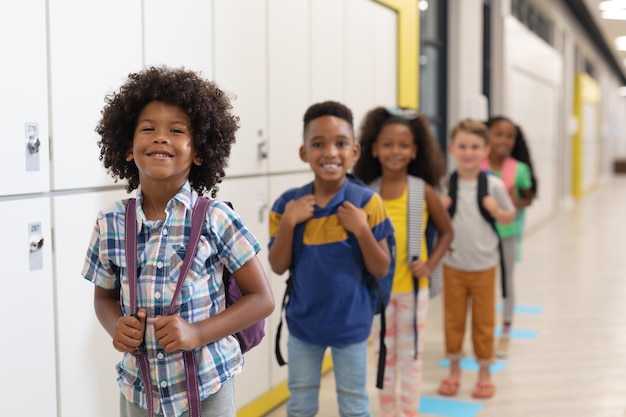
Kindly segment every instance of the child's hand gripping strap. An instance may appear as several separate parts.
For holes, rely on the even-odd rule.
[[[137,279],[137,243],[136,200],[130,199],[127,206],[125,216],[125,253],[129,283],[130,312],[133,316],[137,313],[137,299],[136,295]],[[191,267],[191,262],[195,255],[200,238],[202,227],[210,200],[202,197],[197,199],[192,215],[191,233],[175,291],[166,315],[171,315],[175,313],[176,307],[175,301],[179,296],[185,277]],[[201,417],[201,410],[196,360],[194,350],[183,352],[183,356],[186,376],[189,412],[190,417]],[[148,412],[148,417],[153,417],[154,410],[149,363],[144,348],[137,349],[131,353],[136,358],[139,365],[145,393]]]

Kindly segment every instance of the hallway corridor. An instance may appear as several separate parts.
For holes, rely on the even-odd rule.
[[[435,393],[439,383],[447,374],[442,362],[443,355],[442,296],[431,301],[428,317],[421,410],[420,416],[474,417],[626,417],[626,176],[618,176],[597,187],[571,208],[562,210],[555,216],[527,234],[523,245],[522,260],[516,267],[517,310],[513,326],[514,332],[508,359],[497,362],[492,369],[497,391],[493,399],[480,401],[471,398],[471,391],[476,381],[477,371],[464,371],[459,395],[453,398],[443,398]],[[323,378],[318,415],[322,417],[338,417],[332,372]],[[373,415],[378,416],[378,403],[372,364],[368,384]],[[284,405],[270,413],[268,417],[285,417]],[[469,355],[472,351],[466,332],[465,349]],[[499,312],[497,326],[501,324]]]

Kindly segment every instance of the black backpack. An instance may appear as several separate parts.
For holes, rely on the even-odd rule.
[[[477,203],[481,215],[485,220],[493,228],[494,232],[498,238],[498,248],[500,259],[500,273],[501,281],[502,295],[505,299],[507,292],[506,285],[506,275],[505,262],[503,254],[502,242],[498,233],[495,220],[483,206],[482,203],[483,198],[488,195],[488,184],[487,173],[480,171],[478,177]],[[458,182],[458,175],[455,170],[451,175],[449,181],[448,194],[452,201],[448,209],[449,216],[452,219],[455,213],[456,209]]]

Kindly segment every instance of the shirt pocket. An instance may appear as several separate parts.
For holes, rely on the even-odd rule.
[[[186,246],[178,245],[174,245],[172,253],[170,257],[170,268],[169,275],[166,280],[170,296],[171,298],[174,294],[181,274],[184,273],[183,269],[183,263],[187,250]],[[181,306],[189,302],[193,294],[193,280],[189,278],[189,273],[184,279],[180,292],[180,296],[171,302],[177,305],[176,311],[180,310]]]
[[[191,261],[183,283],[181,288],[180,297],[175,301],[181,309],[194,298],[194,294],[203,288],[206,290],[208,276],[206,263],[211,255],[212,251],[206,239],[202,237],[197,248],[195,256]],[[182,270],[184,258],[188,247],[180,245],[174,245],[170,260],[170,265],[169,284],[172,296],[173,295],[179,280],[180,274],[186,272]]]

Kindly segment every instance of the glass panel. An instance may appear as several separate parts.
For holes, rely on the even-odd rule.
[[[439,5],[439,0],[421,0],[418,2],[420,9],[420,16],[421,34],[422,40],[439,40],[441,36],[440,32]]]
[[[436,47],[425,45],[422,47],[420,59],[420,69],[421,73],[420,82],[420,112],[430,117],[435,116],[439,116],[440,100],[440,92],[441,90],[439,74],[445,70],[441,66],[439,56],[440,52]]]

